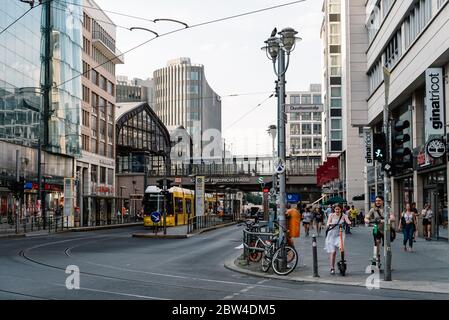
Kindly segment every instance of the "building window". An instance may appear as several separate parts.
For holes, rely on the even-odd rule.
[[[100,97],[99,100],[99,105],[100,117],[104,119],[106,118],[106,100],[104,98]]]
[[[108,140],[111,141],[112,141],[113,137],[113,125],[109,123],[108,126]]]
[[[199,72],[197,71],[190,71],[188,74],[188,79],[186,80],[199,80]]]
[[[99,80],[99,84],[100,88],[104,90],[105,91],[107,91],[107,82],[108,82],[106,78],[104,76],[100,76]]]
[[[308,150],[312,149],[312,138],[302,138],[302,149],[304,149]]]
[[[311,115],[311,113],[309,112],[305,112],[303,113],[302,114],[302,119],[303,121],[307,121],[312,120]]]
[[[367,27],[368,31],[369,43],[371,43],[375,37],[379,29],[381,23],[380,8],[380,2],[377,2],[371,14],[366,27]]]
[[[320,138],[314,138],[313,141],[313,149],[316,150],[321,150],[322,146],[322,139]]]
[[[114,149],[112,144],[108,144],[108,157],[110,158],[114,158],[114,152],[113,154]]]
[[[98,151],[97,146],[97,140],[94,138],[92,138],[91,141],[91,153],[95,153],[95,155]]]
[[[337,97],[342,97],[342,88],[340,87],[331,87],[331,96],[332,98]]]
[[[342,128],[342,121],[339,119],[331,119],[331,129],[334,130],[341,130]]]
[[[290,144],[291,152],[294,153],[299,149],[300,149],[301,145],[301,142],[299,137],[295,137],[297,138],[293,138],[290,140]]]
[[[105,140],[106,130],[106,122],[104,120],[100,120],[100,140]],[[100,152],[101,154],[101,149]]]
[[[330,0],[329,3],[329,13],[334,14],[339,13],[341,12],[340,5],[340,0]]]
[[[335,54],[337,55],[330,55],[330,65],[332,66],[336,66],[341,67],[341,55],[339,54]]]
[[[331,67],[330,68],[330,72],[331,76],[341,76],[341,67],[337,67],[333,66]]]
[[[83,37],[83,50],[86,54],[90,56],[91,52],[91,42],[85,37]]]
[[[100,184],[106,184],[106,168],[101,166],[100,169]]]
[[[317,121],[321,121],[322,119],[322,113],[320,112],[314,112],[313,115],[313,120]]]
[[[334,130],[332,130],[331,133],[331,140],[342,140],[342,131]]]
[[[302,99],[301,97],[302,102],[300,103],[305,104],[311,104],[311,96],[309,95],[302,95]]]
[[[442,6],[447,0],[437,0],[437,9],[440,9]]]
[[[91,165],[91,182],[97,183],[98,181],[98,166],[96,165]]]
[[[312,126],[309,122],[309,124],[302,124],[302,134],[304,135],[308,135],[312,134]]]
[[[376,90],[383,80],[383,75],[381,59],[378,59],[378,60],[368,73],[369,81],[369,93],[371,94]]]
[[[291,95],[290,98],[290,103],[293,104],[300,104],[300,96],[298,95]]]
[[[83,62],[83,76],[88,79],[89,79],[90,65],[84,61]]]
[[[384,63],[385,67],[390,70],[394,67],[402,53],[401,46],[401,32],[399,29],[394,35],[392,39],[391,39],[384,52]]]
[[[342,107],[342,99],[340,98],[332,98],[331,101],[330,105],[331,109],[341,109]]]
[[[114,96],[114,84],[112,82],[108,81],[107,84],[107,90],[108,94],[111,94],[109,95]]]
[[[91,101],[92,109],[92,113],[96,115],[98,114],[98,105],[99,101],[98,100],[99,96],[93,92],[92,93],[91,97],[92,97]]]
[[[89,88],[83,85],[82,88],[82,98],[84,102],[89,103],[90,101],[90,92]]]
[[[322,125],[319,123],[320,124],[316,123],[314,124],[313,125],[313,134],[317,135],[321,135],[322,131]]]
[[[82,125],[88,128],[90,127],[90,115],[88,111],[84,110],[82,110]]]
[[[107,105],[107,109],[108,121],[112,123],[114,122],[114,115],[113,117],[114,111],[114,105],[108,102]]]
[[[300,113],[290,113],[290,121],[300,121]]]
[[[108,179],[107,184],[112,185],[113,185],[114,170],[112,169],[107,168],[109,169],[107,169],[108,173],[107,175]]]
[[[97,117],[93,115],[92,114],[91,121],[92,137],[97,137],[97,132],[98,128],[97,123]]]
[[[432,16],[432,0],[418,0],[410,12],[408,17],[404,21],[404,41],[405,49],[408,49],[425,27],[430,20]]]
[[[300,135],[300,124],[291,124],[290,127],[290,134],[293,135]]]
[[[194,86],[188,86],[188,92],[186,93],[191,94],[199,94],[199,87],[196,85],[192,85]]]
[[[89,146],[90,138],[86,135],[82,135],[82,148],[84,151],[88,151],[88,152],[90,151]]]
[[[92,69],[91,72],[91,81],[98,86],[99,84],[99,74],[96,70]]]
[[[313,98],[313,104],[321,104],[321,95],[314,95]]]
[[[91,30],[91,19],[85,12],[83,15],[83,25],[86,30],[90,32]]]

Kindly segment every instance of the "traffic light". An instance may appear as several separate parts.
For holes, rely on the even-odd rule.
[[[384,133],[375,133],[373,139],[373,146],[374,160],[384,163],[387,159],[386,158],[387,145],[386,147],[386,137]]]
[[[172,187],[172,183],[175,181],[169,179],[160,179],[158,180],[157,181],[158,187],[159,189],[164,190],[164,181],[166,180],[166,186],[167,186],[166,190],[168,190]]]
[[[410,122],[407,120],[400,120],[394,122],[393,128],[392,155],[392,164],[396,173],[409,168],[413,168],[413,158],[412,151],[407,145],[408,141],[409,143],[411,139],[410,134],[403,132],[410,127]]]

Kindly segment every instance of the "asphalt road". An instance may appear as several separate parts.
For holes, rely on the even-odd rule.
[[[237,252],[235,248],[241,244],[242,227],[233,226],[205,233],[188,239],[148,239],[132,238],[130,234],[143,229],[138,227],[82,233],[68,233],[49,236],[20,239],[0,239],[0,299],[138,299],[163,300],[167,299],[188,300],[279,300],[297,299],[301,300],[366,299],[449,299],[449,295],[410,292],[393,290],[371,290],[356,287],[314,284],[295,283],[284,280],[266,279],[244,275],[225,269],[223,265],[225,260]],[[80,269],[80,290],[70,290],[66,289],[66,268],[72,264]]]

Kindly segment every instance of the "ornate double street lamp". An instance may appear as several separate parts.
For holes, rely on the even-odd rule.
[[[276,90],[278,101],[278,158],[275,162],[275,168],[273,168],[279,177],[279,185],[278,196],[279,202],[278,215],[278,221],[281,227],[279,231],[280,233],[279,242],[285,236],[283,230],[286,226],[286,218],[285,214],[286,208],[286,138],[285,126],[286,124],[285,103],[285,83],[285,75],[290,63],[290,54],[295,48],[296,42],[302,39],[296,36],[299,33],[292,28],[286,28],[278,33],[276,27],[272,32],[270,37],[265,42],[266,46],[261,49],[266,51],[267,57],[272,61],[275,74],[279,78],[276,82]],[[285,255],[282,255],[284,263],[285,261]]]

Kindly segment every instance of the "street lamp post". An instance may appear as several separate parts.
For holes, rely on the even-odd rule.
[[[279,241],[284,237],[283,230],[286,226],[286,218],[285,214],[286,204],[286,172],[285,167],[286,151],[285,124],[286,126],[285,103],[285,83],[286,85],[285,76],[286,72],[289,66],[290,58],[290,53],[294,50],[297,40],[301,39],[295,36],[298,32],[291,28],[286,28],[278,33],[276,27],[271,34],[271,37],[265,42],[266,46],[262,49],[266,50],[267,56],[273,63],[274,71],[278,78],[276,90],[278,99],[278,160],[279,166],[284,166],[284,170],[279,170],[279,205],[278,220],[281,227],[279,231],[280,232]],[[278,64],[278,68],[276,71],[276,61]],[[277,33],[281,37],[275,37]]]

